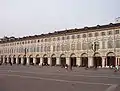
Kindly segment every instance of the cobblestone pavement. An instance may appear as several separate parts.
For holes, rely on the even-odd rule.
[[[15,65],[11,66],[7,65],[1,65],[0,68],[0,91],[120,91],[120,72],[114,72],[114,70],[108,69],[100,69],[94,70],[96,69],[90,69],[86,70],[83,68],[73,68],[73,70],[72,71],[68,70],[63,69],[65,68],[57,67],[47,67],[31,66]]]

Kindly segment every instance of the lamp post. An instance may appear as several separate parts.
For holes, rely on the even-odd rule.
[[[95,57],[95,53],[98,49],[99,43],[95,41],[94,43],[93,41],[92,48],[92,49],[94,53],[93,58]],[[97,68],[97,64],[96,62],[95,68]]]
[[[25,48],[24,51],[25,55],[24,58],[23,65],[25,65],[27,60],[26,58],[27,48]]]

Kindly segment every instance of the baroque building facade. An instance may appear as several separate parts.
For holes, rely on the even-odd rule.
[[[13,64],[32,65],[38,65],[43,63],[46,65],[54,66],[59,65],[63,65],[67,64],[73,66],[78,66],[82,67],[86,66],[91,67],[102,67],[102,68],[111,66],[120,65],[120,23],[111,23],[107,25],[99,25],[91,27],[86,27],[78,29],[73,29],[61,31],[56,31],[53,33],[43,34],[39,35],[22,37],[23,38],[7,37],[1,38],[0,43],[0,62],[3,64],[8,62],[12,62]]]

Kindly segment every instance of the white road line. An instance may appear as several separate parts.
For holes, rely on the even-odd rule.
[[[107,78],[120,79],[120,77],[116,76],[111,76],[113,75],[109,76],[95,76],[83,75],[75,75],[63,74],[50,73],[40,73],[34,72],[30,72],[26,71],[28,72],[24,71],[11,71],[13,70],[9,71],[9,72],[13,72],[26,73],[39,74],[52,75],[56,75],[67,76],[71,76],[76,77],[76,76],[80,77],[84,77],[95,78]]]
[[[115,90],[118,85],[116,84],[109,86],[106,91],[115,91]]]
[[[30,76],[16,75],[4,74],[0,74],[1,75],[10,76],[14,76],[24,78],[36,79],[43,80],[55,81],[59,82],[72,83],[84,84],[95,85],[103,85],[110,86],[108,85],[113,85],[115,84],[110,84],[100,83],[96,83],[86,82],[78,81],[74,81],[64,80],[58,79],[44,78],[38,77]]]

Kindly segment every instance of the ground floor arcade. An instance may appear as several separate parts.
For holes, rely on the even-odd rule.
[[[120,65],[120,57],[118,56],[116,56],[112,53],[108,53],[107,56],[102,56],[102,57],[98,54],[100,53],[96,53],[92,56],[89,56],[85,53],[83,53],[80,57],[76,57],[75,54],[71,54],[70,57],[66,57],[63,53],[60,57],[56,57],[54,53],[51,57],[46,56],[48,55],[46,54],[42,57],[41,57],[38,55],[35,56],[35,57],[31,55],[29,56],[17,56],[19,57],[13,56],[1,56],[0,59],[1,64],[11,63],[10,62],[13,64],[16,64],[21,65],[19,64],[26,65],[42,65],[42,64],[46,66],[59,66],[57,65],[65,66],[66,64],[70,66],[77,67],[75,66],[84,67],[102,67],[102,68],[111,66]]]

